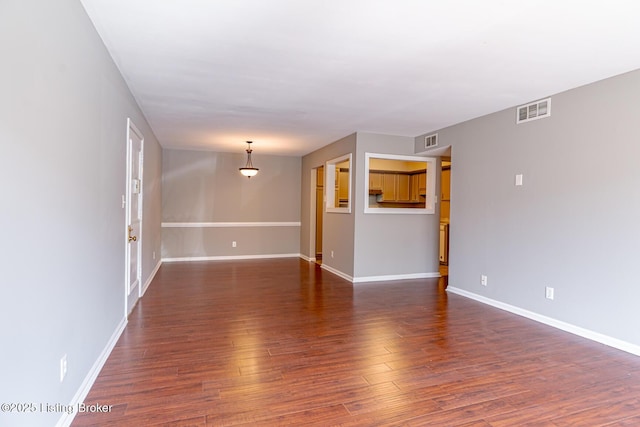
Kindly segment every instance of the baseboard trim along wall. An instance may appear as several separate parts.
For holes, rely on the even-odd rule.
[[[164,222],[160,224],[162,228],[203,228],[246,227],[300,227],[302,222]]]
[[[420,273],[402,274],[392,275],[370,276],[362,276],[353,278],[353,283],[377,282],[382,281],[390,281],[403,280],[414,279],[433,278],[437,278],[441,277],[440,272],[429,272],[427,273]]]
[[[91,389],[97,377],[112,351],[125,328],[127,324],[127,319],[125,316],[116,328],[104,349],[90,370],[70,403],[71,407],[76,407],[83,402]],[[66,412],[61,416],[56,424],[56,427],[66,427],[70,426],[77,412],[73,410],[70,414]]]
[[[165,258],[162,259],[162,262],[184,262],[207,261],[234,260],[258,259],[279,258],[294,258],[300,257],[300,253],[290,253],[286,254],[272,254],[250,255],[226,256],[215,256],[193,257],[187,257]]]
[[[104,349],[94,364],[70,403],[76,408],[78,404],[83,402],[91,389],[97,377],[112,351],[125,328],[127,324],[127,318],[124,317],[112,335]],[[70,426],[76,414],[75,410],[72,414],[64,413],[58,421],[55,427],[66,427]],[[141,298],[145,294],[162,264],[160,259],[149,276],[142,288],[142,293]]]
[[[141,296],[143,296],[146,292],[146,291],[153,280],[155,276],[162,264],[162,260],[159,260],[154,269],[145,283],[142,288],[142,292]]]
[[[437,278],[441,277],[440,272],[419,273],[415,273],[391,275],[371,276],[366,276],[354,277],[325,264],[321,264],[321,268],[330,272],[352,283],[356,284],[360,283],[362,284],[370,282],[391,281],[414,279],[431,278]],[[304,259],[305,257],[301,255]]]
[[[353,283],[353,277],[323,263],[321,266],[321,268],[330,272],[348,281]]]
[[[315,262],[316,260],[316,258],[311,258],[303,254],[299,254],[299,257],[306,261],[311,262]]]
[[[626,352],[640,356],[640,346],[574,325],[514,306],[454,287],[448,286],[446,291],[469,298],[480,302],[524,317],[573,334]]]

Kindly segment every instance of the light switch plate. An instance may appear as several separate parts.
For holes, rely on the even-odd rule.
[[[553,300],[554,298],[554,288],[552,287],[546,287],[545,290],[545,297],[550,300]]]

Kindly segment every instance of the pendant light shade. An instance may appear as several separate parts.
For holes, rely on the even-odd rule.
[[[247,155],[247,162],[245,166],[246,167],[239,168],[240,172],[245,176],[249,178],[256,175],[257,174],[259,169],[254,167],[253,168],[251,156],[252,151],[251,147],[252,141],[246,141],[248,145],[248,148],[246,149]]]

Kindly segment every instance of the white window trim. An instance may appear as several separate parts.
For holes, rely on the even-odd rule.
[[[325,212],[330,213],[351,213],[352,195],[352,178],[353,170],[352,153],[350,153],[330,160],[325,163],[325,172],[324,170],[325,181],[324,186]],[[333,190],[335,187],[335,171],[336,165],[345,161],[348,160],[349,164],[348,189],[348,198],[347,207],[335,207],[335,193]]]
[[[436,178],[436,158],[432,157],[414,156],[376,153],[365,153],[364,178],[364,214],[435,214],[436,195],[435,192],[436,188],[435,184]],[[388,159],[393,160],[413,161],[428,162],[427,173],[427,185],[425,201],[425,208],[381,208],[369,207],[369,168],[370,158]]]

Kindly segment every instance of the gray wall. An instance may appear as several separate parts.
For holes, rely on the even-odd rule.
[[[418,215],[414,214],[364,214],[364,191],[365,177],[363,172],[356,175],[355,245],[354,270],[356,277],[387,276],[410,274],[438,273],[438,248],[439,214]],[[363,133],[358,132],[357,137],[357,170],[364,171],[366,152],[387,154],[414,155],[414,138],[409,137]]]
[[[640,236],[640,128],[640,70],[552,96],[552,117],[517,125],[515,107],[438,131],[440,146],[452,145],[450,272],[448,285],[485,297],[640,346],[640,287],[637,283],[640,272],[638,259]],[[545,286],[555,287],[555,301],[545,300]],[[514,186],[514,175],[520,173],[524,176],[522,188]],[[480,274],[488,275],[488,287],[480,286]],[[416,151],[420,151],[423,136],[415,138]]]
[[[311,189],[311,171],[327,161],[352,152],[353,157],[351,214],[325,212],[323,222],[323,265],[328,266],[356,279],[371,277],[432,273],[438,274],[438,215],[390,214],[364,214],[364,172],[365,152],[410,155],[414,155],[414,139],[410,137],[364,133],[357,133],[346,137],[303,157],[302,166],[302,224],[300,244],[301,253],[312,259],[315,255],[310,248],[310,234],[314,227],[311,214],[312,194],[315,198],[315,188]],[[334,250],[334,257],[329,256]]]
[[[351,213],[325,212],[323,216],[323,264],[341,272],[349,276],[353,276],[354,245],[354,215],[355,209],[355,199],[351,201],[352,205]],[[310,250],[310,236],[311,230],[315,230],[315,223],[311,224],[311,197],[315,197],[315,188],[311,189],[311,173],[312,169],[323,166],[325,162],[349,153],[355,154],[356,138],[356,134],[352,134],[311,153],[302,158],[302,171],[300,179],[302,183],[301,212],[300,218],[302,223],[300,239],[300,250],[302,254],[310,258],[316,257],[314,252]],[[353,164],[352,179],[356,176],[358,169]],[[330,257],[330,251],[334,251],[334,258]],[[351,161],[355,163],[355,155]],[[352,181],[352,196],[354,194]]]
[[[254,146],[253,164],[261,170],[257,175],[249,179],[241,175],[238,169],[246,163],[245,146],[239,142],[238,153],[225,153],[168,149],[163,152],[162,220],[164,224],[162,243],[162,255],[164,259],[233,256],[299,254],[300,226],[220,227],[168,227],[168,223],[214,223],[237,222],[263,222],[271,223],[300,221],[300,178],[301,159],[294,157],[259,155],[259,146]],[[232,248],[231,241],[237,241],[237,248]]]
[[[125,191],[125,152],[127,117],[131,117],[145,137],[145,185],[143,263],[143,283],[153,270],[152,251],[160,251],[160,173],[161,151],[142,114],[79,2],[75,0],[47,1],[4,0],[0,4],[0,94],[0,180],[2,187],[2,206],[0,216],[3,226],[1,249],[2,271],[0,309],[0,343],[0,402],[69,403],[124,317],[124,242],[125,212],[121,205],[121,196]],[[62,414],[37,412],[30,414],[0,414],[0,425],[53,426]],[[59,380],[59,362],[64,353],[68,358],[68,375],[62,384]]]

